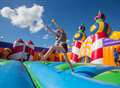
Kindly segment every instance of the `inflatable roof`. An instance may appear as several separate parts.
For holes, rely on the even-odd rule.
[[[12,43],[0,41],[0,47],[3,48],[12,48],[13,44]],[[42,51],[40,50],[44,49],[48,50],[48,48],[39,47],[35,46],[35,51]]]

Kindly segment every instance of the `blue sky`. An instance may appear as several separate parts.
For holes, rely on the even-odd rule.
[[[119,29],[120,27],[120,0],[0,0],[0,9],[1,9],[6,6],[8,6],[12,8],[16,8],[20,6],[25,5],[28,7],[30,7],[34,4],[41,5],[43,6],[45,11],[44,12],[43,17],[47,24],[48,23],[49,25],[51,17],[52,18],[55,18],[57,21],[61,26],[67,33],[69,42],[67,43],[71,43],[74,35],[77,30],[77,28],[83,21],[86,27],[86,34],[89,35],[89,30],[90,26],[94,23],[93,17],[97,14],[98,10],[100,10],[105,13],[105,14],[107,17],[106,22],[110,23],[112,29],[118,31],[120,31]],[[29,33],[31,32],[27,29],[29,28],[21,28],[14,26],[10,23],[10,20],[0,16],[0,36],[3,36],[3,40],[2,38],[1,40],[9,42],[13,42],[14,41],[18,38],[22,38],[24,40],[31,40],[36,44],[34,45],[45,47],[52,45],[54,42],[54,36],[51,34],[50,33],[48,39],[43,39],[48,32],[44,30],[42,30],[36,33]]]

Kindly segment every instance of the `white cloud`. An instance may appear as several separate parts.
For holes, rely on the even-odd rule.
[[[0,12],[3,17],[10,19],[12,24],[21,28],[29,28],[29,30],[33,33],[37,32],[43,28],[45,26],[42,24],[43,22],[42,18],[44,10],[43,6],[38,5],[34,4],[33,6],[29,8],[25,6],[21,6],[17,8],[13,9],[9,7],[6,7],[2,8]]]
[[[49,38],[49,34],[45,34],[43,37],[43,39],[48,39]]]
[[[15,15],[15,11],[9,7],[3,7],[5,8],[1,9],[1,14],[3,17],[10,18]]]

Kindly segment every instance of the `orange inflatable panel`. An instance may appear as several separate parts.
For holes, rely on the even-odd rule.
[[[110,39],[103,41],[104,46],[103,49],[103,64],[106,65],[115,66],[114,59],[114,48],[115,50],[115,47],[120,54],[120,40],[113,40]]]

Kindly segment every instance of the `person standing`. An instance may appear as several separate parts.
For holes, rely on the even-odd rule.
[[[119,54],[116,48],[114,50],[114,61],[117,67],[118,65],[119,67]]]

